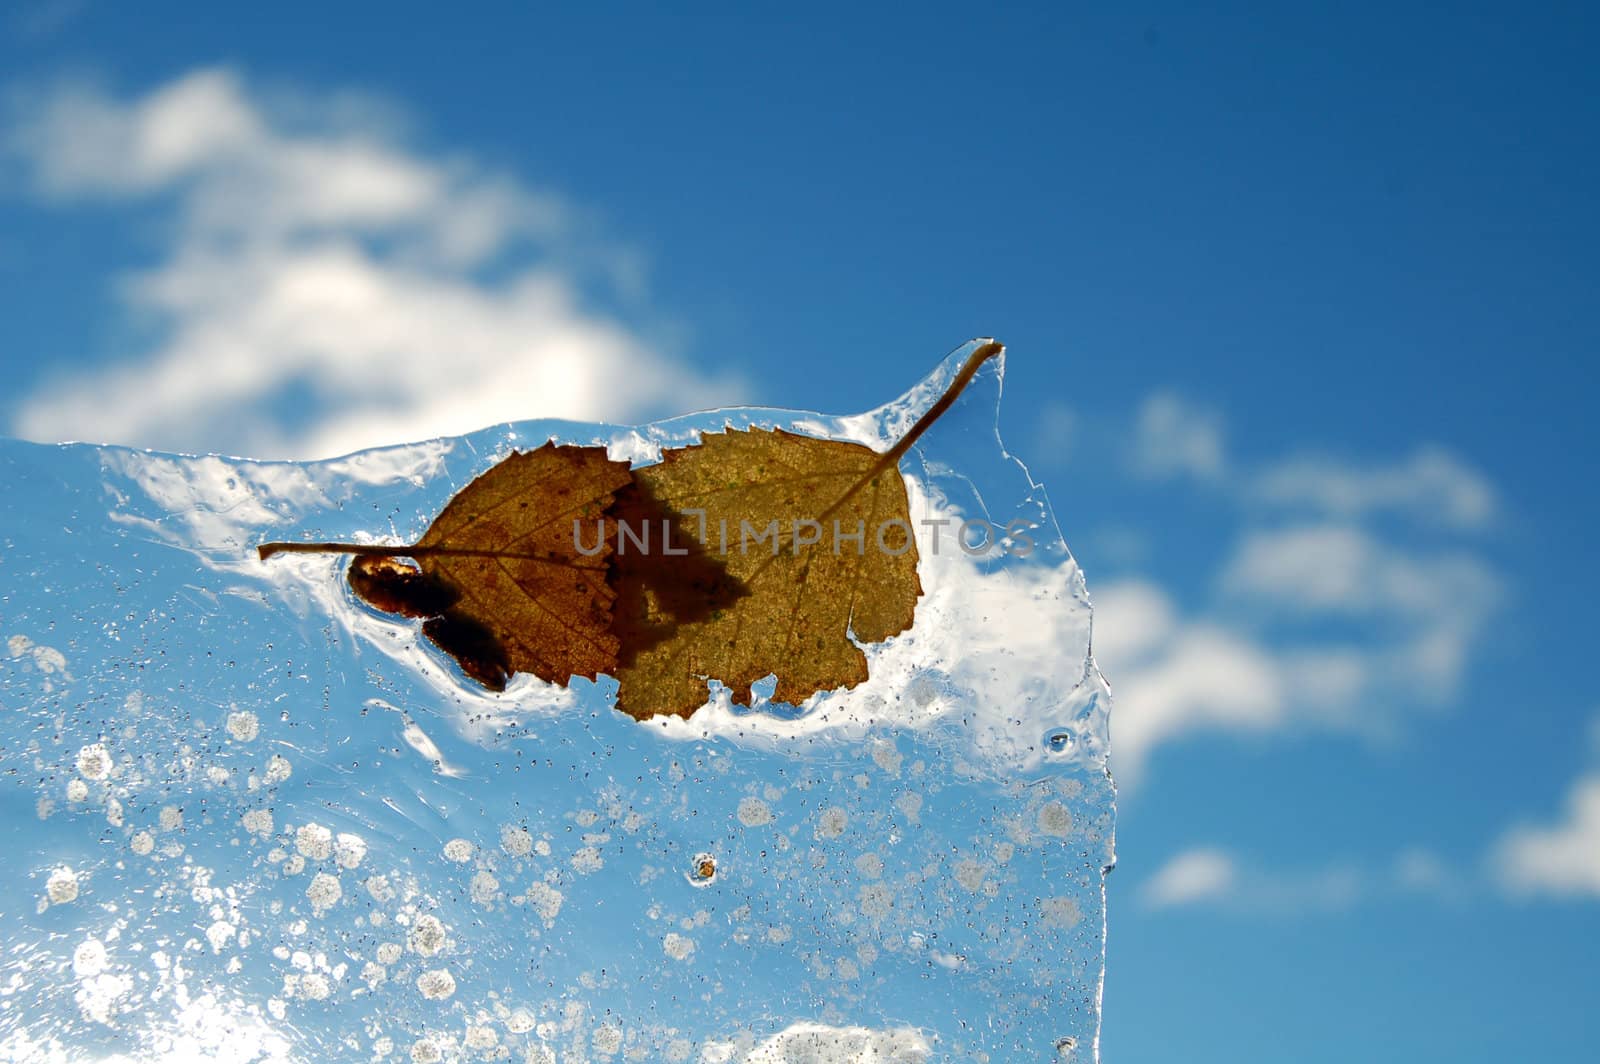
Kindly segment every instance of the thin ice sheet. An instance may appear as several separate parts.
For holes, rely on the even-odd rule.
[[[614,710],[613,680],[556,687],[523,675],[499,695],[472,684],[407,621],[375,613],[348,594],[342,557],[301,555],[259,562],[253,548],[268,538],[411,542],[455,491],[504,455],[548,441],[602,445],[639,465],[730,424],[772,426],[886,447],[934,400],[972,349],[968,344],[902,398],[867,414],[841,418],[766,409],[723,410],[635,428],[540,421],[307,464],[0,442],[0,802],[10,835],[0,860],[0,1058],[19,1060],[275,1060],[790,1061],[1095,1059],[1104,943],[1103,871],[1112,861],[1113,788],[1105,771],[1107,692],[1089,657],[1090,611],[1082,579],[1041,490],[995,433],[1002,371],[992,364],[903,463],[917,531],[923,594],[912,630],[868,651],[870,680],[793,705],[735,705],[717,686],[693,718],[638,722]],[[999,530],[1020,521],[1032,548],[968,552],[952,536],[980,519]]]

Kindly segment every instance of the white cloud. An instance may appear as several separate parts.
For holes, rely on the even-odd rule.
[[[1112,757],[1119,781],[1126,789],[1136,786],[1154,749],[1198,732],[1260,734],[1293,728],[1384,735],[1407,706],[1442,702],[1457,690],[1500,594],[1499,582],[1486,565],[1466,553],[1422,558],[1381,543],[1358,529],[1317,527],[1248,534],[1221,576],[1224,599],[1188,615],[1161,588],[1145,579],[1100,584],[1094,591],[1094,654],[1115,692]]]
[[[1208,906],[1253,915],[1343,910],[1363,901],[1421,895],[1440,900],[1461,900],[1464,888],[1456,875],[1433,852],[1416,848],[1404,850],[1387,863],[1376,865],[1338,860],[1310,868],[1292,869],[1267,868],[1245,861],[1218,847],[1197,847],[1178,853],[1139,886],[1138,899],[1148,909]]]
[[[1224,901],[1234,889],[1238,873],[1234,858],[1222,851],[1210,848],[1198,848],[1181,853],[1170,860],[1145,882],[1140,891],[1141,901],[1149,908],[1163,908]]]
[[[1383,543],[1364,530],[1344,525],[1316,525],[1256,532],[1247,535],[1221,575],[1223,590],[1246,601],[1299,616],[1321,615],[1356,619],[1367,626],[1368,655],[1389,681],[1414,694],[1439,700],[1453,695],[1458,686],[1472,647],[1501,597],[1501,582],[1487,564],[1465,550],[1421,555]]]
[[[1502,838],[1492,854],[1495,870],[1504,887],[1515,894],[1548,894],[1600,898],[1600,773],[1592,773],[1576,781],[1568,795],[1565,819],[1551,826],[1524,825],[1511,829]]]
[[[1138,579],[1100,585],[1093,592],[1095,620],[1093,636],[1094,652],[1098,658],[1131,664],[1147,656],[1170,639],[1178,624],[1176,608],[1166,594],[1152,583]]]
[[[1036,433],[1034,454],[1041,463],[1060,465],[1068,461],[1080,430],[1080,420],[1073,408],[1058,400],[1051,400],[1046,403],[1040,413]]]
[[[1264,647],[1239,634],[1212,623],[1180,620],[1173,602],[1154,585],[1137,580],[1104,585],[1094,592],[1094,657],[1111,683],[1116,704],[1112,719],[1112,760],[1120,784],[1129,788],[1136,783],[1152,750],[1158,745],[1198,730],[1262,731],[1281,724],[1289,702],[1280,665]]]
[[[1162,477],[1186,474],[1206,479],[1220,477],[1225,465],[1221,417],[1173,395],[1161,394],[1148,397],[1139,410],[1133,442],[1134,468],[1147,476]]]
[[[656,410],[708,407],[732,399],[737,385],[690,374],[621,321],[588,308],[578,263],[598,246],[577,235],[570,208],[465,158],[434,158],[408,148],[383,108],[348,97],[267,98],[227,70],[203,70],[130,101],[79,85],[55,89],[31,99],[7,146],[31,167],[38,193],[57,202],[154,203],[175,212],[164,261],[128,280],[121,292],[135,317],[159,323],[159,340],[150,349],[103,366],[57,375],[15,405],[10,431],[36,440],[84,439],[188,450],[222,450],[266,456],[315,457],[401,440],[460,433],[498,422],[538,416],[625,420]],[[611,282],[628,287],[634,258],[599,249]]]
[[[1390,465],[1361,468],[1323,457],[1301,457],[1277,463],[1256,477],[1252,491],[1258,498],[1276,504],[1317,509],[1339,517],[1355,518],[1386,511],[1466,529],[1480,528],[1491,522],[1497,507],[1495,490],[1484,476],[1440,447],[1423,447],[1404,461]]]
[[[1199,732],[1267,733],[1297,727],[1384,735],[1407,700],[1438,705],[1456,694],[1490,617],[1503,598],[1501,579],[1481,556],[1468,548],[1402,547],[1344,518],[1277,528],[1246,528],[1215,581],[1216,598],[1192,612],[1180,611],[1164,589],[1149,580],[1129,579],[1095,588],[1095,653],[1116,694],[1112,759],[1122,786],[1135,785],[1156,747]],[[1409,514],[1407,489],[1440,486],[1419,504],[1442,510],[1458,524],[1488,520],[1493,492],[1463,466],[1435,452],[1426,452],[1396,469],[1368,474],[1323,463],[1317,469],[1333,499],[1349,500],[1331,508],[1364,514],[1386,505]],[[1235,489],[1249,478],[1226,467],[1219,419],[1169,395],[1155,395],[1143,404],[1131,459],[1150,474],[1188,473],[1208,480],[1235,501],[1250,501]],[[1278,494],[1289,499],[1294,465],[1274,466]]]
[[[1393,881],[1401,891],[1414,894],[1459,898],[1463,888],[1457,876],[1440,857],[1431,851],[1418,847],[1413,847],[1403,851],[1395,857],[1392,868]]]

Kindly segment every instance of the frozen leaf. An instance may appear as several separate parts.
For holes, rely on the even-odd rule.
[[[662,553],[619,550],[613,560],[613,582],[619,598],[614,623],[621,640],[619,708],[641,719],[657,714],[688,715],[706,701],[708,676],[731,688],[735,702],[748,705],[750,685],[775,672],[779,678],[773,700],[798,704],[817,691],[856,685],[867,678],[866,657],[850,636],[872,644],[909,629],[921,590],[905,485],[895,464],[863,445],[754,428],[706,435],[700,446],[666,451],[661,463],[635,471],[639,493],[674,515],[676,529],[688,535],[696,551],[725,557],[729,576],[745,588],[746,595],[730,607],[692,618],[677,617],[659,608],[649,590],[651,576],[671,570],[674,559]]]
[[[907,492],[897,464],[919,437],[948,409],[982,364],[1004,351],[992,341],[977,347],[941,396],[891,449],[881,453],[860,444],[753,427],[704,435],[698,446],[664,450],[661,462],[631,472],[600,448],[546,445],[530,453],[514,453],[456,494],[418,543],[409,546],[267,543],[258,548],[263,560],[283,551],[357,553],[348,577],[357,594],[380,609],[428,619],[423,632],[484,686],[501,691],[512,672],[528,672],[555,683],[608,671],[620,680],[618,707],[641,720],[656,715],[688,716],[705,702],[710,678],[730,687],[736,703],[749,704],[751,684],[776,673],[775,701],[798,704],[819,691],[855,686],[867,679],[867,659],[857,642],[879,643],[910,628],[922,589]]]
[[[554,683],[614,670],[618,643],[610,628],[613,593],[606,583],[607,545],[588,555],[576,549],[572,521],[597,521],[629,479],[628,464],[609,460],[604,448],[546,445],[531,452],[514,453],[471,482],[451,500],[416,544],[402,547],[269,543],[258,548],[263,560],[277,553],[334,550],[358,554],[348,576],[354,591],[379,609],[426,618],[423,633],[455,658],[469,675],[492,690],[501,690],[512,672],[527,672]],[[399,556],[415,559],[415,566],[398,561]]]

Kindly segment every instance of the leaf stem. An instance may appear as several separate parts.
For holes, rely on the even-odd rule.
[[[406,557],[416,559],[429,556],[469,556],[550,561],[562,560],[552,552],[512,551],[439,545],[419,545],[350,544],[331,542],[269,542],[258,545],[258,556],[264,561],[278,553],[332,553],[367,556]]]
[[[820,522],[830,517],[860,490],[886,470],[897,466],[899,460],[932,425],[951,407],[985,362],[1003,353],[1005,347],[991,338],[976,349],[968,358],[946,389],[934,403],[888,451],[838,499],[814,519]]]
[[[279,553],[336,553],[373,556],[413,556],[413,552],[421,548],[414,546],[371,544],[352,544],[329,542],[267,542],[257,546],[259,558],[264,561]]]
[[[938,400],[920,417],[900,440],[884,454],[877,465],[876,473],[895,464],[915,443],[954,403],[986,361],[1003,353],[1004,346],[990,338],[971,354]]]

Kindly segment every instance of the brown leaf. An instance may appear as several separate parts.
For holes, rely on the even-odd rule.
[[[610,628],[613,593],[606,583],[608,549],[586,557],[573,537],[574,522],[593,524],[611,504],[615,492],[629,483],[629,464],[609,460],[604,448],[546,445],[531,452],[513,454],[474,480],[451,500],[410,552],[426,575],[461,591],[461,598],[448,615],[456,622],[475,621],[502,647],[511,672],[528,672],[554,683],[565,683],[574,675],[591,678],[615,668],[618,643]]]
[[[358,595],[382,610],[427,619],[422,631],[483,685],[499,691],[514,672],[530,672],[552,683],[609,672],[619,679],[618,707],[640,719],[660,714],[687,716],[704,703],[713,678],[732,688],[734,701],[748,704],[751,684],[776,673],[775,701],[799,703],[816,692],[855,685],[868,678],[862,643],[880,642],[910,628],[921,589],[906,490],[897,461],[951,404],[985,361],[1003,350],[991,341],[975,351],[944,393],[893,448],[881,454],[859,444],[754,428],[707,434],[697,446],[666,450],[660,463],[633,471],[598,448],[546,445],[532,452],[512,454],[453,497],[417,544],[402,547],[272,542],[258,548],[263,560],[281,551],[356,553],[347,578]]]
[[[657,541],[646,554],[623,537],[613,558],[612,582],[619,599],[613,622],[621,642],[618,707],[640,719],[659,714],[687,716],[706,701],[708,677],[728,685],[736,702],[748,704],[750,685],[775,672],[779,678],[773,699],[797,704],[817,691],[856,685],[867,678],[866,657],[850,638],[877,643],[910,627],[920,588],[905,485],[896,465],[882,465],[883,455],[858,444],[802,436],[779,430],[750,429],[706,435],[699,446],[665,451],[661,463],[634,470],[639,491],[672,515],[674,528],[683,538],[672,545],[723,561],[729,586],[742,585],[743,595],[695,615],[671,614],[648,589],[678,571],[683,558],[667,555]],[[885,550],[875,541],[879,529],[885,529]],[[841,535],[835,552],[835,521]]]
[[[628,463],[609,461],[604,448],[546,444],[531,452],[511,454],[458,492],[415,545],[389,547],[330,544],[264,544],[259,550],[263,559],[282,551],[341,551],[360,555],[348,572],[353,590],[378,609],[429,618],[423,633],[457,660],[468,674],[490,689],[501,690],[513,672],[527,672],[554,683],[615,671],[618,642],[610,627],[614,593],[606,582],[609,544],[588,555],[579,550],[573,535],[574,520],[592,528],[613,502],[615,492],[630,483]],[[415,566],[398,561],[399,556],[415,559]]]

